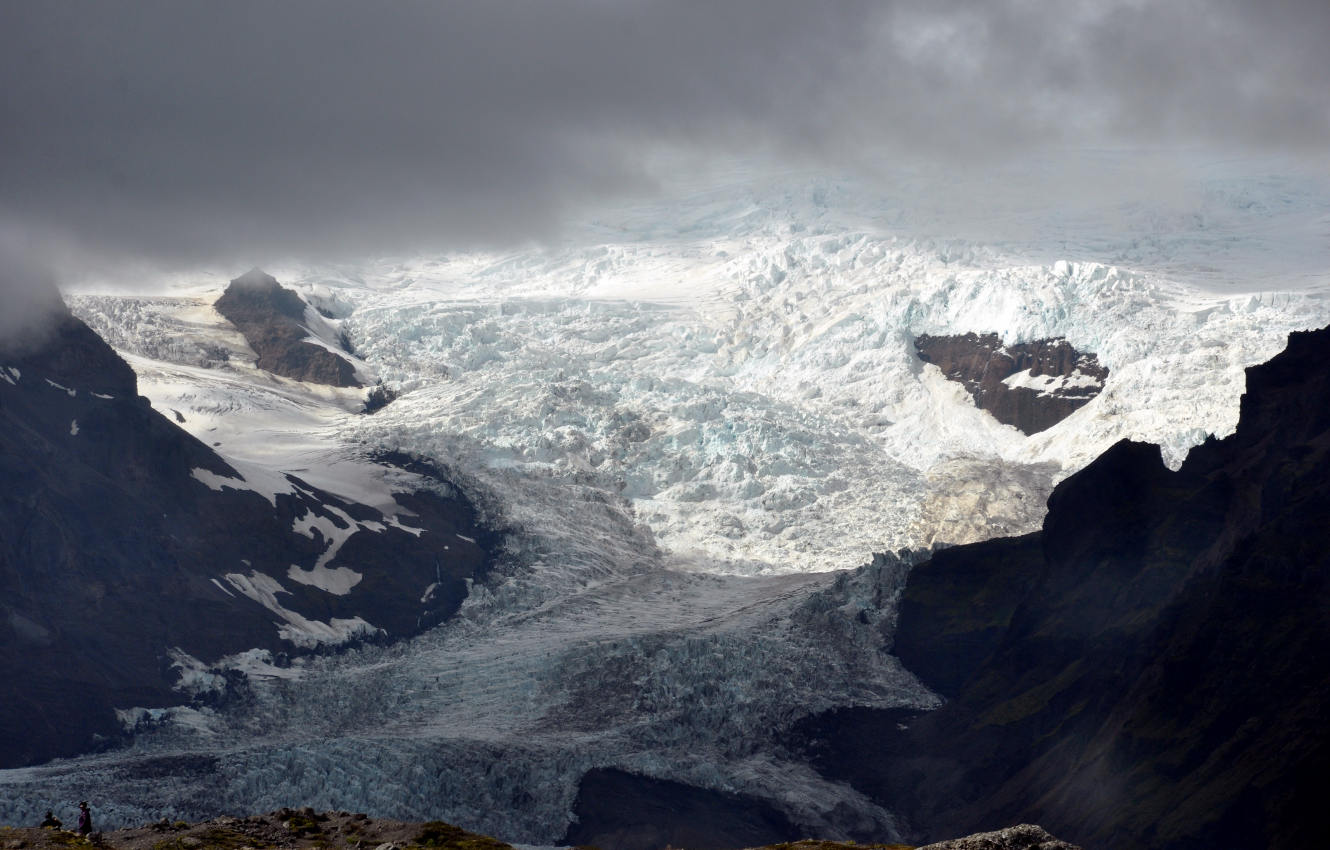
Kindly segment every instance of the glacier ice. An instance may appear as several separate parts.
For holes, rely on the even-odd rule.
[[[390,475],[364,459],[383,448],[419,454],[445,466],[491,518],[511,530],[501,570],[474,590],[455,619],[408,642],[283,663],[253,654],[179,664],[194,705],[124,713],[135,734],[122,750],[0,774],[0,818],[20,822],[40,814],[34,801],[95,797],[108,824],[302,805],[451,821],[512,840],[547,844],[563,834],[581,773],[605,766],[766,797],[824,836],[893,835],[892,814],[805,767],[766,735],[813,711],[844,705],[930,707],[937,699],[887,653],[897,591],[911,560],[887,557],[847,574],[873,554],[1034,530],[1052,486],[1122,437],[1158,442],[1174,466],[1205,436],[1233,430],[1246,367],[1278,352],[1288,331],[1330,322],[1325,281],[1308,285],[1306,256],[1275,264],[1270,226],[1317,220],[1328,208],[1321,194],[1274,179],[1240,184],[1221,176],[1209,182],[1200,216],[1135,208],[1113,211],[1127,226],[1100,229],[1101,218],[1034,220],[1029,241],[981,243],[921,233],[927,217],[838,181],[699,189],[681,200],[627,207],[592,222],[568,244],[274,271],[353,338],[359,356],[401,396],[371,416],[358,415],[360,395],[275,379],[254,370],[242,341],[209,313],[221,276],[165,294],[81,293],[72,308],[129,356],[155,406],[183,411],[190,431],[215,446],[260,493],[291,487],[286,471],[332,493],[392,510]],[[1060,335],[1111,369],[1103,393],[1058,425],[1029,438],[975,409],[962,388],[913,356],[913,335],[996,331],[1009,343]]]

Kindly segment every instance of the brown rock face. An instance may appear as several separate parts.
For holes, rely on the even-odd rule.
[[[1098,395],[1108,377],[1108,370],[1099,364],[1095,354],[1079,352],[1062,338],[1048,339],[1004,346],[998,334],[939,336],[921,335],[914,342],[920,360],[939,366],[947,378],[963,384],[979,408],[987,411],[1002,423],[1015,426],[1028,436],[1053,426]]]
[[[306,305],[294,291],[281,287],[274,278],[256,268],[233,280],[214,306],[220,314],[237,327],[257,354],[259,368],[288,378],[340,387],[358,387],[363,385],[355,378],[355,368],[351,362],[321,346],[306,341],[311,333],[304,323]]]

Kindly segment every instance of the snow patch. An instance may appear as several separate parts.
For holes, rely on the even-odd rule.
[[[208,665],[178,647],[171,647],[167,654],[171,661],[171,667],[178,672],[179,677],[173,688],[195,698],[205,695],[224,693],[228,687],[227,679],[215,668]]]
[[[52,387],[65,392],[71,397],[75,397],[77,394],[77,390],[64,386],[50,379],[46,379],[46,382]]]
[[[314,569],[315,573],[322,571],[331,574],[338,571],[325,570],[326,566],[335,558],[347,539],[359,531],[381,532],[385,530],[384,524],[372,521],[359,522],[341,509],[332,505],[322,505],[321,509],[330,513],[331,517],[318,514],[309,509],[293,523],[292,531],[314,539],[316,530],[327,546],[316,562]],[[339,593],[344,593],[359,580],[359,574],[351,573],[357,577],[349,585],[345,585],[346,578],[331,580],[332,586],[347,587]],[[317,582],[325,580],[312,578],[306,573],[304,578],[298,579],[303,583],[323,586]]]
[[[344,566],[332,569],[320,564],[308,570],[293,564],[289,567],[287,577],[299,583],[319,588],[331,594],[340,596],[348,594],[363,578],[362,574]]]
[[[191,476],[212,490],[220,492],[225,489],[242,490],[255,490],[242,478],[235,478],[224,476],[203,468],[192,468]]]
[[[392,527],[416,537],[420,537],[424,533],[424,528],[415,527],[404,524],[399,516],[388,516],[386,519],[388,525]],[[370,523],[361,524],[368,527]]]
[[[1098,389],[1103,385],[1099,378],[1076,370],[1071,375],[1034,375],[1032,368],[1012,374],[1002,381],[1009,388],[1025,388],[1034,390],[1042,396],[1065,394],[1068,389]]]
[[[274,663],[273,655],[269,650],[257,648],[225,657],[216,663],[218,668],[237,670],[251,677],[260,677],[269,679],[295,680],[302,677],[304,670],[299,664],[300,658],[292,666],[279,666]]]
[[[115,713],[118,721],[126,732],[137,734],[143,734],[155,729],[170,728],[205,739],[215,739],[219,734],[219,717],[213,710],[205,708],[198,709],[187,706],[174,706],[163,708],[143,708],[117,709]]]
[[[285,625],[279,624],[278,633],[280,637],[302,648],[315,648],[321,645],[337,645],[356,639],[372,636],[382,631],[358,616],[349,619],[333,618],[326,622],[311,620],[283,606],[277,599],[278,594],[290,594],[277,580],[256,570],[252,570],[248,576],[237,573],[226,574],[223,578],[236,590],[281,618]]]
[[[77,420],[71,420],[70,428],[70,432],[69,432],[71,436],[77,436],[79,432],[79,428]]]

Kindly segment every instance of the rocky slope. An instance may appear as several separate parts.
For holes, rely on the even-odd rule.
[[[1016,427],[1028,436],[1048,429],[1097,396],[1107,380],[1108,370],[1100,364],[1095,354],[1079,352],[1064,339],[1041,339],[1026,343],[1004,345],[999,334],[967,334],[946,336],[920,335],[915,340],[915,350],[921,360],[938,366],[948,379],[961,383],[979,408],[992,414],[998,421]]]
[[[1316,845],[1320,819],[1319,788],[1330,764],[1330,735],[1322,721],[1330,707],[1330,334],[1327,330],[1291,335],[1287,351],[1249,372],[1237,433],[1197,448],[1177,473],[1164,468],[1157,447],[1124,441],[1056,489],[1041,533],[948,550],[912,571],[902,601],[895,651],[911,670],[949,699],[944,708],[920,716],[849,709],[805,720],[802,740],[820,769],[889,804],[912,821],[917,838],[1029,819],[1085,845],[1123,848],[1300,847]]]
[[[217,311],[240,330],[257,355],[259,368],[288,378],[340,387],[362,387],[353,363],[330,347],[314,342],[320,335],[310,326],[319,323],[319,314],[305,303],[296,292],[280,286],[275,278],[256,268],[233,280],[214,305]],[[344,335],[330,328],[321,328],[326,336],[334,337],[345,354],[351,352],[350,342]]]
[[[264,651],[255,660],[280,662],[282,654],[412,634],[449,616],[467,594],[467,582],[487,570],[497,536],[480,526],[472,505],[444,484],[416,474],[415,488],[395,495],[395,504],[370,507],[315,488],[294,475],[257,484],[138,397],[135,372],[82,322],[65,312],[49,335],[34,344],[0,344],[0,680],[20,684],[0,699],[0,766],[25,765],[86,750],[114,739],[125,727],[116,710],[231,697],[227,678],[206,673],[207,662],[252,649]]]

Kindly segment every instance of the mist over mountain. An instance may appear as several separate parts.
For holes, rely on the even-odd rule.
[[[1314,778],[1323,770],[1323,330],[1330,322],[1330,7],[1322,2],[963,2],[679,4],[666,0],[404,4],[55,1],[0,6],[0,427],[0,821],[35,822],[52,800],[92,799],[106,827],[310,807],[418,822],[440,819],[524,845],[593,840],[615,850],[796,840],[919,841],[1037,820],[1065,839],[1140,847],[1312,844]],[[1053,841],[1032,827],[1006,831],[1004,840]]]

